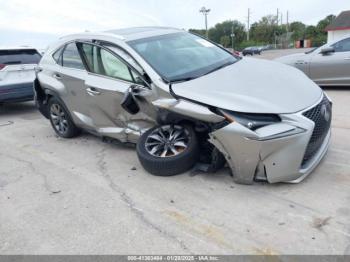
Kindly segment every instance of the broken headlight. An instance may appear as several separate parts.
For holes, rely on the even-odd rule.
[[[251,130],[255,130],[262,127],[276,123],[281,122],[281,118],[277,115],[273,114],[264,114],[244,113],[240,113],[221,109],[218,111],[230,122],[237,122]]]

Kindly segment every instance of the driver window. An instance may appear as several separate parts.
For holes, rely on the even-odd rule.
[[[111,53],[103,49],[99,48],[99,52],[97,52],[97,60],[100,61],[101,68],[99,69],[103,69],[99,73],[110,77],[122,79],[128,81],[133,82],[133,81],[129,68],[121,61],[115,56]]]
[[[350,38],[348,38],[343,40],[342,40],[332,45],[332,47],[334,47],[335,52],[346,52],[350,51]]]
[[[135,82],[131,71],[127,65],[117,57],[110,52],[100,47],[91,44],[83,43],[81,45],[81,50],[84,54],[85,59],[91,72],[102,75],[123,80],[130,82]]]

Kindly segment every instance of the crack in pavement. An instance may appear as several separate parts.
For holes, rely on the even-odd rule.
[[[0,127],[7,126],[14,124],[14,122],[12,121],[8,121],[5,123],[0,123]]]
[[[37,174],[43,178],[44,184],[43,185],[45,190],[52,194],[56,194],[59,190],[57,190],[51,189],[51,185],[50,187],[47,176],[40,172],[36,169],[32,162],[16,157],[9,155],[0,153],[0,155],[7,157],[16,161],[22,163],[26,164],[33,172],[33,173]]]
[[[160,227],[151,222],[149,219],[147,219],[143,211],[136,207],[135,202],[127,194],[123,189],[113,182],[112,178],[109,176],[108,171],[106,165],[107,164],[105,160],[106,152],[105,148],[96,154],[98,159],[97,164],[98,168],[102,175],[106,180],[113,191],[117,192],[120,196],[122,201],[127,205],[135,216],[141,220],[144,224],[153,229],[162,235],[176,242],[180,245],[182,249],[191,253],[192,253],[182,240],[180,240],[175,236],[164,230]]]

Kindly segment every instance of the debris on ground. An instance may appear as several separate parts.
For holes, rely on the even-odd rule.
[[[327,217],[325,218],[314,218],[312,225],[315,228],[320,230],[326,225],[328,225],[331,218],[332,217]]]

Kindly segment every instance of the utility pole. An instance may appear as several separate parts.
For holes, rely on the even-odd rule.
[[[251,13],[250,12],[250,8],[248,8],[248,12],[247,23],[247,41],[249,41],[250,35],[250,17]]]
[[[205,22],[206,36],[208,39],[208,22],[207,17],[209,13],[211,10],[204,7],[203,7],[198,11],[201,13],[205,16]]]
[[[286,20],[287,18],[286,24],[287,28],[287,32],[289,32],[289,12],[287,9],[287,16]]]
[[[276,15],[277,19],[277,27],[279,23],[279,9],[277,7],[277,17]]]
[[[281,12],[281,24],[283,27],[283,12]]]
[[[232,25],[231,39],[232,37],[232,52],[234,49],[234,38],[235,36],[234,32],[234,28]]]

